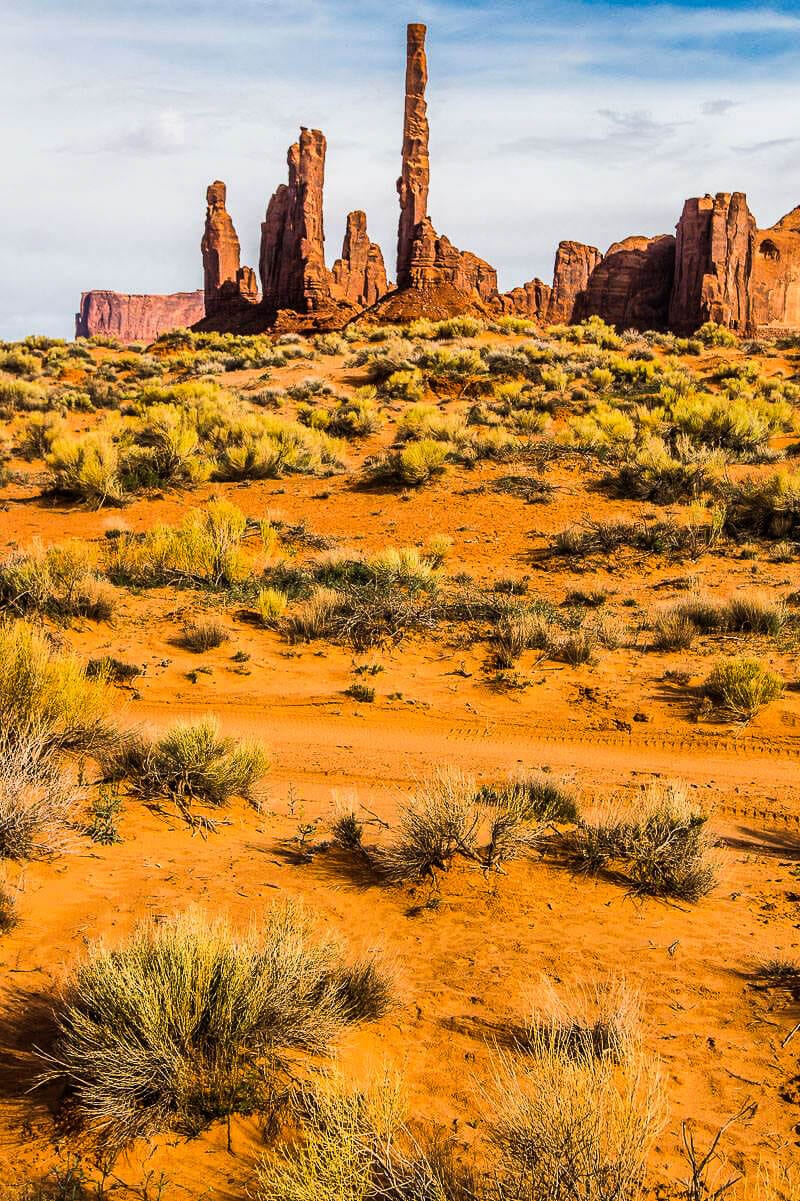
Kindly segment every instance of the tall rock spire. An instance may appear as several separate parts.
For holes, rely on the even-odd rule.
[[[426,26],[422,24],[409,24],[407,28],[407,50],[402,168],[397,185],[401,209],[398,233],[397,268],[397,288],[407,287],[410,282],[410,270],[415,229],[427,215],[430,172],[429,165],[429,128],[425,95],[428,76],[425,46]]]
[[[241,302],[256,303],[258,296],[254,272],[247,266],[240,266],[240,243],[231,218],[226,209],[226,184],[218,180],[209,185],[206,195],[207,203],[205,227],[201,245],[204,273],[205,314],[212,317]]]

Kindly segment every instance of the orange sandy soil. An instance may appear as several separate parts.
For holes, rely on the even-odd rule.
[[[790,1155],[798,1148],[798,1037],[781,1046],[800,1015],[778,995],[753,987],[753,968],[767,958],[797,956],[800,937],[800,691],[790,689],[746,727],[696,720],[693,691],[720,655],[745,650],[768,660],[789,682],[798,680],[795,638],[704,637],[688,653],[655,653],[646,634],[578,669],[525,656],[518,667],[529,686],[504,692],[487,683],[488,643],[457,644],[439,635],[362,655],[325,643],[293,647],[209,593],[157,590],[121,592],[111,623],[73,622],[63,635],[83,655],[111,654],[145,669],[132,688],[118,690],[120,725],[164,727],[179,718],[216,713],[228,735],[257,735],[273,752],[263,811],[238,803],[224,814],[227,823],[206,839],[131,799],[124,808],[121,845],[101,847],[79,839],[73,854],[7,870],[22,922],[0,942],[4,1053],[0,1075],[0,1179],[31,1181],[69,1149],[87,1150],[85,1137],[63,1128],[56,1089],[27,1092],[36,1068],[27,1055],[42,1034],[65,973],[94,938],[118,941],[145,915],[168,914],[194,904],[243,924],[278,896],[302,898],[355,948],[379,946],[397,964],[401,1002],[388,1018],[341,1041],[336,1060],[346,1076],[361,1081],[387,1063],[403,1069],[412,1110],[443,1123],[469,1145],[483,1120],[475,1086],[487,1073],[490,1043],[523,1014],[532,983],[542,973],[567,983],[621,974],[641,992],[645,1043],[663,1062],[671,1116],[652,1159],[653,1180],[676,1178],[681,1119],[693,1118],[704,1140],[748,1099],[758,1103],[755,1117],[732,1128],[725,1143],[734,1164],[750,1168],[761,1156]],[[365,443],[348,444],[348,471],[324,480],[302,477],[242,485],[210,485],[96,513],[41,498],[42,464],[12,463],[25,476],[3,489],[0,549],[78,537],[98,540],[114,524],[139,531],[224,494],[251,516],[279,516],[361,551],[421,543],[434,532],[454,538],[446,572],[468,571],[478,582],[528,575],[530,593],[561,603],[572,588],[606,590],[609,608],[635,628],[643,612],[684,593],[687,576],[720,597],[753,588],[778,598],[800,587],[797,566],[719,553],[681,562],[626,552],[607,562],[536,558],[548,535],[588,515],[663,516],[673,510],[610,499],[587,487],[593,475],[558,463],[547,470],[556,492],[542,505],[486,490],[494,477],[516,473],[515,465],[456,468],[418,492],[355,489],[359,462],[394,438],[392,421]],[[618,884],[581,878],[533,859],[515,863],[502,878],[462,869],[445,878],[439,910],[409,914],[428,892],[373,886],[332,848],[299,863],[292,840],[302,822],[319,819],[318,840],[337,796],[351,796],[389,820],[416,778],[451,763],[488,782],[520,769],[550,769],[592,801],[657,780],[683,779],[712,813],[722,872],[714,893],[696,905],[633,901]],[[133,1190],[165,1173],[176,1196],[242,1199],[264,1140],[257,1120],[236,1119],[229,1154],[222,1124],[192,1140],[169,1135],[134,1147],[114,1169]],[[232,639],[202,657],[174,644],[186,617],[211,606],[221,612]],[[362,381],[336,357],[272,372],[274,385],[327,374],[344,389]],[[360,662],[380,663],[374,705],[355,703],[342,694]],[[259,371],[219,377],[224,386],[248,387]],[[77,415],[69,420],[76,429],[93,428],[103,416]],[[664,679],[669,670],[688,673],[688,687]],[[231,659],[237,650],[251,656],[242,666]],[[192,684],[186,673],[207,666]]]

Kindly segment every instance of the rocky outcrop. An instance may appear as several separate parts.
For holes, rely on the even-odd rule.
[[[750,315],[752,328],[756,333],[777,335],[800,330],[800,207],[793,210],[771,228],[756,233],[750,294]]]
[[[221,181],[216,181],[208,186],[206,197],[207,201],[205,225],[201,246],[204,274],[205,313],[208,318],[216,318],[222,315],[235,315],[242,305],[258,303],[259,298],[255,274],[252,268],[240,265],[240,244],[231,218],[226,209],[226,184]]]
[[[407,45],[404,120],[401,174],[397,184],[400,206],[396,273],[398,290],[407,287],[411,284],[410,271],[417,228],[428,215],[428,198],[430,174],[429,161],[429,128],[425,95],[428,78],[427,60],[425,48],[426,26],[422,24],[409,24],[407,28]]]
[[[551,286],[536,278],[521,286],[504,293],[499,298],[503,314],[526,317],[539,322],[546,321],[552,293]]]
[[[372,306],[389,290],[383,256],[379,245],[370,241],[368,236],[366,214],[361,211],[353,211],[348,216],[341,258],[336,261],[332,270],[334,293],[355,306],[363,308]]]
[[[552,323],[572,322],[576,308],[581,303],[591,275],[603,256],[597,248],[583,243],[566,240],[560,242],[556,252],[554,267],[553,284],[547,316],[548,321]]]
[[[204,294],[202,290],[163,295],[136,295],[104,290],[91,290],[81,294],[80,309],[75,318],[75,337],[89,337],[96,335],[111,335],[123,342],[152,342],[161,334],[173,329],[189,327],[202,318],[204,313]]]
[[[635,235],[612,245],[590,274],[585,289],[578,295],[572,318],[577,322],[596,314],[619,329],[662,330],[667,327],[674,272],[676,239],[670,234],[650,238]]]
[[[290,147],[287,158],[289,173],[288,185],[279,186],[269,203],[262,228],[260,268],[264,308],[272,314],[286,308],[305,315],[330,310],[333,305],[330,274],[325,266],[324,247],[323,201],[326,148],[326,139],[321,131],[302,128],[299,140]]]
[[[750,328],[750,282],[756,233],[756,226],[744,194],[736,192],[687,199],[677,228],[675,274],[669,309],[669,327],[679,334],[691,334],[707,321],[713,321],[745,334]]]

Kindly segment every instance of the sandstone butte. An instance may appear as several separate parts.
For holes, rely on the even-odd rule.
[[[75,336],[109,333],[126,340],[150,340],[171,327],[188,324],[198,329],[251,333],[271,329],[309,332],[341,328],[359,314],[376,322],[406,321],[420,316],[437,320],[464,313],[484,316],[519,315],[541,323],[571,323],[596,315],[619,328],[660,329],[688,335],[710,319],[741,334],[775,334],[800,330],[800,206],[769,229],[759,229],[742,192],[719,193],[686,200],[674,235],[627,236],[603,253],[593,246],[565,239],[557,248],[551,285],[537,279],[500,294],[495,269],[477,254],[460,250],[434,228],[428,210],[430,176],[426,26],[408,25],[401,171],[397,184],[399,211],[395,287],[389,286],[382,250],[368,238],[366,214],[358,209],[348,215],[341,256],[330,270],[326,265],[324,223],[325,138],[322,131],[304,128],[288,153],[288,182],[279,186],[270,199],[262,225],[259,261],[260,294],[254,269],[240,264],[240,243],[226,206],[226,185],[217,180],[208,187],[205,229],[201,243],[204,291],[165,296],[132,296],[106,291],[83,293]]]

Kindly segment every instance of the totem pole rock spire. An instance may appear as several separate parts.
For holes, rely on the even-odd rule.
[[[430,172],[429,163],[429,127],[425,96],[428,74],[425,48],[426,26],[422,24],[409,24],[407,28],[407,49],[402,169],[397,184],[401,210],[398,233],[397,268],[397,287],[402,288],[409,285],[415,228],[427,217]]]
[[[240,265],[240,243],[231,218],[226,209],[226,184],[218,180],[209,185],[206,195],[207,203],[205,225],[201,246],[204,274],[205,315],[213,317],[243,303],[255,303],[258,298],[255,277],[251,268]]]

